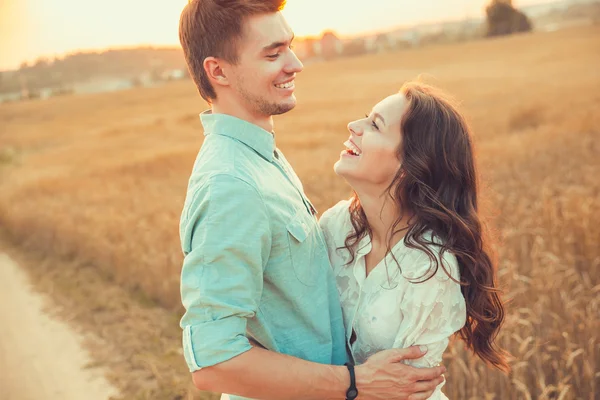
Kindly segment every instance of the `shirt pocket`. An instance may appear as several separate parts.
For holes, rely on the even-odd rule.
[[[290,257],[294,272],[298,280],[305,285],[312,286],[316,284],[321,266],[322,260],[318,257],[321,253],[321,244],[318,239],[318,235],[316,223],[306,210],[302,209],[297,211],[290,221],[286,226],[289,243]]]

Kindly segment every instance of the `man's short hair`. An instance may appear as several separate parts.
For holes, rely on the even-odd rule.
[[[243,24],[247,17],[263,14],[279,12],[285,5],[286,0],[190,0],[181,13],[179,28],[179,37],[190,74],[196,85],[201,96],[210,103],[217,97],[214,88],[210,82],[203,66],[204,60],[210,56],[223,59],[230,63],[234,64],[238,62],[238,45],[243,36]]]

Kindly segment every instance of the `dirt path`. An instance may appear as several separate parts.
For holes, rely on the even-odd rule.
[[[31,289],[26,275],[12,259],[0,252],[0,400],[106,400],[118,393],[103,377],[102,371],[85,367],[91,362],[81,345],[82,338],[66,324],[50,317],[44,310],[45,299]]]

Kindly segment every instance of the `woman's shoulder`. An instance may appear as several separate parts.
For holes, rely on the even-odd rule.
[[[421,281],[433,277],[437,280],[444,281],[449,279],[448,272],[456,280],[460,280],[459,268],[456,256],[449,250],[442,251],[443,249],[444,240],[437,236],[431,231],[427,231],[420,237],[426,245],[421,245],[413,239],[404,242],[404,249],[401,262],[400,263],[403,277],[409,280]]]
[[[350,223],[350,208],[351,200],[342,200],[324,212],[320,218],[319,223],[323,229],[332,232],[338,232],[343,228],[347,228]]]

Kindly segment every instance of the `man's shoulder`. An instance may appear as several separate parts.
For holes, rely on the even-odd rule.
[[[256,180],[256,175],[253,171],[253,159],[244,160],[235,154],[236,150],[227,148],[219,151],[213,151],[204,145],[197,157],[192,170],[189,182],[189,190],[204,186],[209,182],[224,183],[239,180],[253,187],[258,187]]]
[[[220,193],[224,195],[236,196],[237,195],[245,195],[251,193],[259,194],[260,192],[257,184],[249,175],[234,169],[219,168],[194,171],[188,188],[188,192],[193,192]]]

